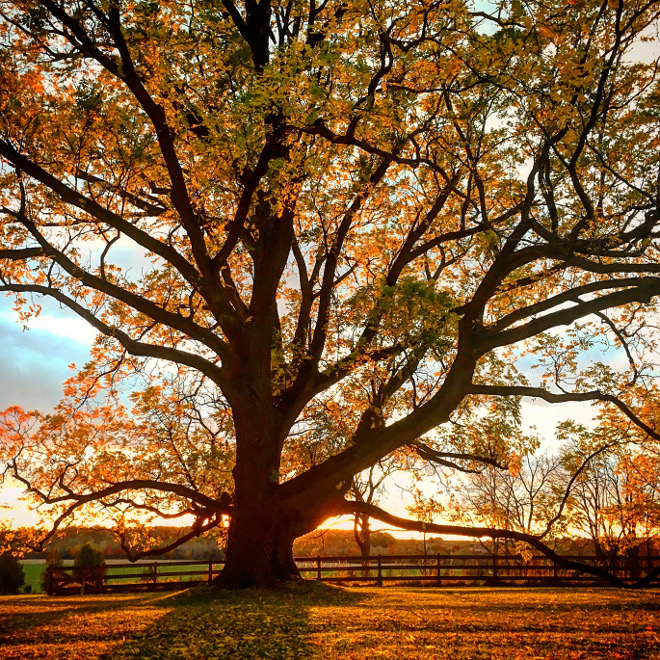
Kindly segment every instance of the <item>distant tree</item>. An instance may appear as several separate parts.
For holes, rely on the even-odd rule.
[[[386,481],[394,472],[405,469],[408,462],[405,454],[392,455],[386,460],[379,462],[360,474],[354,476],[348,494],[354,501],[371,505],[379,504],[379,496],[383,494]],[[362,558],[366,561],[370,554],[372,543],[372,535],[370,515],[356,511],[353,516],[354,524],[353,529],[355,541],[360,551]]]
[[[422,551],[425,556],[429,551],[428,538],[429,531],[433,526],[434,522],[446,512],[446,504],[433,496],[424,494],[419,488],[415,488],[411,491],[413,498],[413,503],[407,507],[408,512],[413,518],[421,523],[422,539]]]
[[[74,560],[74,566],[83,568],[88,567],[95,567],[104,565],[106,562],[102,551],[99,550],[95,547],[88,543],[85,543],[80,549]]]
[[[74,569],[73,574],[76,579],[82,582],[87,581],[97,581],[105,574],[106,568],[106,561],[103,552],[86,542],[80,549],[74,560]]]
[[[566,523],[590,539],[597,554],[606,559],[612,560],[622,554],[637,554],[641,545],[645,544],[649,547],[660,534],[660,464],[657,453],[646,447],[623,441],[613,442],[608,450],[600,452],[585,465],[579,476],[568,490],[566,483],[578,464],[584,460],[585,445],[583,435],[582,439],[565,446],[562,461],[564,483],[559,488],[559,492],[568,492],[566,503]],[[613,429],[602,425],[592,433],[597,436],[600,445],[604,433],[612,433]]]
[[[487,466],[464,477],[464,485],[453,504],[456,517],[478,524],[506,529],[516,530],[532,535],[545,531],[548,521],[553,517],[557,505],[556,488],[558,483],[559,459],[550,453],[528,453],[516,461],[515,468],[509,469]],[[506,549],[512,549],[511,539],[501,539],[501,545]]]

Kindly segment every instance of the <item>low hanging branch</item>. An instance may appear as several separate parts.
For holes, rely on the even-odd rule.
[[[631,583],[627,583],[604,569],[581,562],[565,558],[553,550],[536,536],[513,530],[507,530],[488,527],[468,526],[428,523],[402,518],[389,513],[371,504],[353,501],[345,501],[341,513],[351,515],[355,513],[364,514],[385,523],[407,531],[426,532],[433,532],[439,534],[469,536],[480,538],[487,537],[493,539],[508,539],[525,542],[536,549],[559,566],[566,569],[587,573],[620,588],[639,588],[646,587],[660,573],[660,569],[656,569],[644,578]]]
[[[185,498],[199,506],[194,513],[196,519],[189,533],[165,547],[133,553],[126,542],[125,536],[120,534],[121,547],[132,562],[145,556],[165,553],[219,525],[223,515],[232,516],[231,498],[225,493],[217,500],[179,484],[159,482],[154,480],[142,479],[130,480],[111,485],[97,491],[83,494],[70,493],[57,497],[50,497],[34,488],[16,471],[13,477],[26,485],[28,492],[32,492],[46,504],[68,504],[62,513],[54,520],[46,534],[40,538],[36,544],[29,544],[33,550],[41,551],[46,543],[55,535],[62,524],[77,510],[92,502],[100,502],[110,496],[128,491],[141,490],[153,490]],[[131,502],[136,509],[151,509],[149,507]]]
[[[202,519],[198,518],[187,533],[167,545],[134,552],[126,536],[125,532],[121,531],[117,533],[120,541],[120,546],[132,563],[146,557],[163,555],[179,547],[188,541],[201,535],[219,526],[222,521],[222,515],[215,513],[205,524]]]

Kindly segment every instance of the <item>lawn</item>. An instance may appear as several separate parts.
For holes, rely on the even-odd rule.
[[[201,660],[251,658],[320,658],[363,659],[381,657],[399,660],[445,658],[453,660],[538,658],[543,660],[607,658],[611,660],[660,658],[660,591],[635,592],[608,589],[472,588],[341,588],[309,583],[286,592],[250,591],[235,593],[214,591],[206,587],[175,594],[158,593],[55,598],[39,595],[0,597],[0,659],[96,660],[159,659]]]
[[[25,580],[25,587],[29,586],[33,593],[37,593],[41,592],[41,583],[43,572],[45,568],[45,562],[26,562],[22,564]]]

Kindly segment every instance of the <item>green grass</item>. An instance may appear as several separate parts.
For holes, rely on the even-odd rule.
[[[364,660],[372,658],[474,660],[565,660],[590,659],[627,660],[660,659],[660,591],[633,592],[609,589],[483,588],[341,588],[306,582],[283,592],[262,591],[224,592],[205,587],[178,594],[157,593],[55,598],[40,595],[0,597],[0,657],[4,660],[150,660],[206,660],[252,658],[304,658]]]
[[[42,575],[45,568],[45,562],[39,563],[22,563],[25,579],[25,586],[31,585],[31,593],[43,593],[41,586]],[[159,564],[159,577],[165,574],[183,570],[186,571],[193,571],[198,570],[204,572],[198,576],[183,576],[177,577],[177,580],[183,581],[198,580],[205,580],[207,575],[208,563],[201,563],[197,565],[183,566],[171,566],[164,562]],[[151,575],[151,568],[147,566],[118,566],[110,564],[108,567],[109,574],[113,575],[134,574],[143,571],[147,577]],[[124,580],[120,579],[112,580],[112,583],[129,582],[134,582],[139,581],[134,578]]]
[[[25,580],[25,587],[30,586],[32,593],[41,593],[41,581],[44,569],[45,569],[45,563],[22,563]]]

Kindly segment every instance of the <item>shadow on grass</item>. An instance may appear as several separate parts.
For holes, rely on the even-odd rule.
[[[5,602],[6,607],[0,607],[0,646],[11,638],[15,639],[17,631],[29,635],[30,629],[36,629],[56,624],[61,620],[69,617],[73,614],[82,617],[99,613],[111,614],[113,610],[119,610],[136,605],[147,604],[155,595],[150,593],[124,597],[120,600],[112,596],[51,597],[39,594],[33,595],[19,596]]]
[[[310,643],[309,608],[358,603],[364,596],[326,585],[303,582],[278,590],[249,589],[242,591],[229,591],[205,586],[174,595],[161,602],[169,610],[149,627],[104,656],[105,660],[175,660],[206,660],[246,658],[310,658],[318,652]]]
[[[449,658],[453,660],[486,660],[518,658],[589,659],[660,658],[660,613],[656,613],[657,593],[632,594],[613,590],[465,589],[342,589],[308,581],[279,591],[255,590],[233,592],[201,587],[178,593],[54,598],[23,597],[0,599],[0,636],[4,620],[19,624],[0,646],[0,659],[25,660],[207,660],[271,658],[279,660],[312,658],[367,660],[377,656],[422,660]]]

